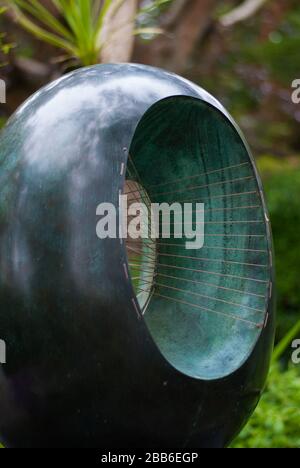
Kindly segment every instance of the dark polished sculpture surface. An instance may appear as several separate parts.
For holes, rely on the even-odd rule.
[[[151,447],[155,448],[222,447],[228,445],[251,415],[261,395],[268,371],[274,336],[274,288],[271,233],[260,182],[252,157],[239,130],[222,106],[204,90],[182,78],[155,68],[129,65],[102,65],[76,71],[47,86],[30,98],[12,117],[1,134],[0,145],[0,337],[7,345],[7,363],[0,367],[0,441],[10,447]],[[233,153],[229,167],[249,163],[258,195],[259,208],[252,205],[251,190],[243,190],[247,194],[242,206],[258,208],[263,224],[258,234],[263,238],[263,249],[252,244],[251,252],[266,251],[267,269],[262,273],[255,272],[249,288],[244,281],[253,265],[240,257],[232,260],[230,268],[240,268],[241,290],[245,292],[244,307],[250,309],[255,294],[263,300],[263,315],[257,319],[262,325],[245,332],[242,326],[220,326],[218,321],[193,322],[188,329],[187,311],[178,304],[172,308],[157,297],[149,306],[149,317],[142,317],[136,309],[133,286],[124,276],[124,266],[128,262],[125,246],[117,239],[99,240],[96,235],[96,207],[102,202],[118,203],[119,194],[124,185],[126,174],[121,170],[130,149],[132,154],[145,154],[139,165],[146,184],[163,172],[165,152],[160,156],[161,168],[153,164],[146,167],[147,140],[143,122],[154,132],[156,128],[166,128],[169,110],[163,107],[158,112],[163,118],[151,121],[151,107],[168,102],[175,108],[169,112],[173,128],[180,104],[185,123],[194,113],[200,116],[208,106],[221,129],[226,124]],[[185,338],[198,346],[197,327],[207,341],[190,368],[186,365],[195,349],[183,350]],[[179,335],[176,351],[159,331],[168,329],[171,319],[174,326],[170,333],[171,338]],[[210,365],[224,350],[226,361],[214,371]],[[206,140],[219,139],[210,126],[206,128]],[[212,209],[224,209],[224,213],[236,207],[223,202]],[[219,275],[237,276],[236,270],[216,270]],[[155,314],[158,310],[170,319],[164,325]],[[215,146],[222,155],[224,141]],[[204,154],[203,158],[218,154],[216,150]],[[228,288],[228,284],[215,283],[216,288]],[[185,363],[180,362],[180,352],[186,353]],[[209,167],[220,171],[217,160]],[[186,335],[178,333],[187,322]],[[240,248],[235,239],[230,249]],[[255,231],[247,232],[253,242]],[[181,173],[179,168],[174,171],[174,177]],[[236,173],[228,181],[239,179]],[[192,123],[184,128],[187,135]],[[208,182],[218,184],[218,178]],[[208,359],[203,359],[206,348]]]

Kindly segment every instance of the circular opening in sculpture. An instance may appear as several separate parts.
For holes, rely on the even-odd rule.
[[[140,121],[131,144],[127,166],[127,191],[151,204],[170,206],[170,238],[164,236],[164,218],[160,217],[157,238],[134,246],[130,240],[127,244],[128,259],[134,288],[147,325],[154,341],[167,361],[179,371],[193,377],[208,380],[223,378],[241,367],[252,352],[266,322],[271,269],[270,264],[270,245],[266,218],[259,185],[254,167],[243,140],[229,120],[219,111],[201,100],[182,96],[163,99],[150,108]],[[182,208],[182,218],[176,218],[171,208],[174,203]],[[135,249],[140,258],[138,262],[132,257]],[[174,228],[180,224],[182,235]],[[142,289],[147,292],[141,301]],[[203,242],[197,237],[203,234]]]

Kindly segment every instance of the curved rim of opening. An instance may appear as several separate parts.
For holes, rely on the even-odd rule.
[[[269,275],[268,294],[266,294],[264,311],[265,317],[264,325],[254,341],[248,353],[240,360],[239,365],[223,375],[211,378],[209,377],[192,375],[183,371],[166,357],[156,342],[155,338],[146,324],[149,335],[155,347],[159,352],[164,361],[173,369],[187,377],[201,381],[212,381],[223,380],[239,371],[251,357],[264,331],[268,324],[269,318],[269,311],[274,291],[274,262],[273,241],[270,220],[265,198],[262,182],[252,153],[241,130],[232,117],[225,110],[222,110],[222,106],[218,107],[202,98],[186,95],[179,94],[166,97],[157,101],[148,108],[139,120],[128,149],[125,150],[130,154],[132,144],[139,130],[140,125],[143,121],[146,115],[153,111],[153,109],[164,103],[174,101],[188,100],[197,102],[199,101],[216,113],[231,127],[239,138],[247,154],[255,178],[255,182],[258,188],[259,198],[264,215],[264,223],[266,234],[266,239],[269,255]],[[132,290],[135,300],[135,305],[141,317],[145,320],[143,316],[143,311],[136,296],[135,290],[131,276],[128,257],[128,253],[125,245],[123,244],[123,252],[129,274]],[[126,168],[123,177],[123,191],[126,183]],[[149,297],[148,303],[151,301],[151,297]]]

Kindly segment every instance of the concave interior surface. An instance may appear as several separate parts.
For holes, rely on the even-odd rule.
[[[127,179],[138,184],[134,189],[140,189],[140,198],[147,197],[147,203],[186,203],[192,203],[193,227],[196,228],[197,203],[204,203],[204,246],[200,249],[186,249],[186,237],[174,238],[173,232],[167,240],[161,237],[155,240],[154,256],[143,253],[134,262],[128,249],[128,259],[138,300],[148,327],[156,344],[169,363],[181,372],[192,377],[208,380],[225,377],[239,368],[251,353],[260,335],[265,322],[270,278],[270,254],[265,214],[256,175],[243,141],[234,127],[219,111],[200,100],[187,97],[179,96],[162,100],[149,109],[139,123],[131,145],[127,168]],[[142,289],[147,292],[146,299],[139,298]]]

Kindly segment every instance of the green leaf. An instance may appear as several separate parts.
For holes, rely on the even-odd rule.
[[[100,39],[101,33],[104,23],[105,18],[108,13],[111,6],[113,0],[104,0],[103,6],[100,13],[99,17],[96,23],[95,32],[95,36],[94,36],[96,43],[100,49]]]
[[[274,362],[279,360],[287,349],[288,348],[290,347],[292,342],[297,337],[300,332],[300,320],[299,320],[286,336],[282,339],[276,347],[273,356],[273,360]]]
[[[58,20],[37,0],[32,0],[22,1],[18,0],[16,3],[22,4],[22,8],[27,10],[38,20],[42,22],[51,29],[55,32],[61,35],[66,39],[73,40],[73,37],[69,30]]]
[[[38,26],[32,21],[15,5],[13,8],[16,16],[17,21],[29,32],[38,38],[55,46],[67,50],[71,55],[77,54],[77,50],[70,43],[56,35],[49,32],[42,28]]]
[[[37,0],[5,0],[5,6],[0,11],[5,12],[7,7],[13,11],[16,19],[22,27],[38,39],[48,43],[62,50],[68,54],[68,59],[76,59],[84,65],[90,65],[98,62],[103,44],[101,44],[102,32],[105,20],[108,14],[112,17],[117,14],[119,10],[126,0],[52,0],[52,4],[60,14],[61,20],[57,18],[47,7]],[[140,34],[161,34],[163,31],[159,28],[137,28],[134,32],[135,35]],[[151,4],[151,10],[170,1],[168,0],[157,0]],[[138,15],[134,15],[131,21],[135,22]],[[112,40],[112,35],[105,40],[107,41]]]

